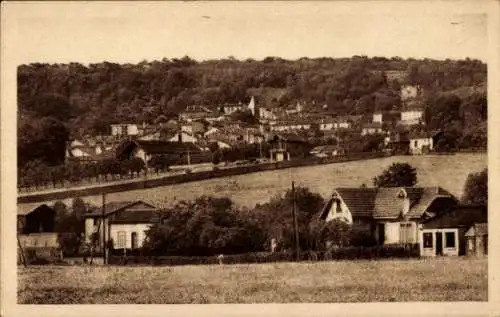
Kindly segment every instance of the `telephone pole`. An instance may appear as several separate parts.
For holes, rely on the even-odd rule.
[[[103,242],[102,246],[103,256],[103,264],[106,264],[107,254],[106,232],[105,219],[105,207],[106,203],[105,198],[105,193],[103,193],[102,196],[102,221],[101,219],[102,227],[102,238]]]
[[[296,211],[295,196],[295,185],[293,180],[292,182],[292,210],[293,218],[294,232],[296,248],[296,261],[300,261],[300,253],[299,238],[298,227]]]

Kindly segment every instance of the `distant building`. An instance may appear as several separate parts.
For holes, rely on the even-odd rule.
[[[203,119],[213,119],[218,117],[223,114],[221,114],[213,111],[204,106],[199,105],[196,105],[192,106],[188,106],[184,111],[179,114],[179,120],[184,121],[190,122],[194,120]]]
[[[434,149],[433,138],[431,134],[423,132],[419,132],[421,133],[414,133],[410,134],[409,141],[409,150],[410,154],[415,155],[419,155],[428,153]]]
[[[245,111],[247,108],[248,107],[244,105],[240,102],[241,103],[233,104],[225,104],[221,106],[221,109],[223,113],[227,115],[230,114],[234,113],[238,111]]]
[[[137,124],[131,124],[122,123],[118,124],[111,124],[111,135],[120,137],[125,136],[134,136],[139,135],[139,125]]]
[[[361,133],[364,137],[364,135],[379,134],[383,133],[382,124],[378,123],[367,123],[369,124],[365,124],[362,128],[362,132]]]
[[[420,86],[409,85],[405,85],[401,87],[400,95],[401,99],[403,102],[407,100],[418,98],[423,96],[422,95],[423,91]]]
[[[346,119],[342,118],[326,118],[328,119],[324,119],[319,122],[319,129],[322,131],[326,131],[340,129],[346,129],[351,128],[352,125],[350,121]]]
[[[423,123],[424,110],[421,108],[411,108],[401,112],[401,119],[400,124],[405,125],[417,125]]]

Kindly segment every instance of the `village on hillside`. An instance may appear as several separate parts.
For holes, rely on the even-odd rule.
[[[249,2],[229,13],[219,3],[171,3],[117,6],[117,10],[88,15],[94,2],[74,3],[66,9],[19,10],[9,24],[14,38],[28,47],[3,56],[16,56],[16,110],[4,112],[17,123],[17,131],[6,133],[17,138],[16,170],[3,181],[17,187],[16,222],[6,226],[16,230],[16,240],[3,239],[17,250],[17,304],[171,304],[433,302],[489,301],[488,262],[493,250],[488,203],[488,119],[489,60],[485,59],[487,14],[436,13],[426,4],[419,15],[406,8],[397,15],[394,6],[378,15],[370,10],[337,10],[337,1],[309,4]],[[23,21],[36,22],[29,33]],[[3,216],[14,214],[5,206]],[[5,48],[18,47],[11,41]]]

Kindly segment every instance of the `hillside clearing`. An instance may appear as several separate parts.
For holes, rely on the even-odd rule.
[[[162,207],[170,206],[181,200],[190,200],[202,195],[226,196],[231,198],[235,203],[241,206],[252,208],[258,203],[265,203],[275,195],[284,193],[291,185],[293,179],[298,186],[305,186],[325,197],[331,194],[334,187],[358,187],[364,184],[371,186],[373,178],[394,162],[406,162],[417,168],[418,186],[441,186],[460,198],[468,174],[472,172],[478,172],[487,167],[487,153],[469,154],[461,153],[456,155],[414,156],[397,156],[358,161],[320,165],[261,172],[180,184],[163,186],[154,188],[113,193],[107,195],[107,201],[121,201],[141,199]],[[87,202],[97,205],[101,204],[102,198],[98,196],[89,196],[84,198]],[[65,203],[70,203],[72,199],[66,199]]]
[[[18,303],[27,304],[123,304],[228,303],[347,302],[430,301],[487,301],[487,259],[436,258],[434,259],[328,262],[306,263],[282,263],[264,264],[161,267],[37,267],[19,269]]]

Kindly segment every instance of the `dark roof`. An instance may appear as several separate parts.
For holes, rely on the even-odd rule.
[[[488,235],[488,224],[486,223],[475,223],[465,234],[465,236],[483,236]]]
[[[109,202],[104,205],[104,210],[106,215],[108,215],[116,212],[116,211],[131,207],[137,204],[143,204],[152,209],[153,210],[157,209],[156,207],[150,204],[140,200],[136,200],[138,201],[125,201],[113,202]],[[89,217],[102,216],[103,208],[101,207],[93,211],[93,212],[85,214],[85,217]]]
[[[487,206],[483,205],[457,205],[446,212],[428,220],[423,223],[423,229],[449,228],[469,228],[476,223],[487,223]]]
[[[270,140],[273,141],[277,139],[281,139],[282,141],[291,142],[305,143],[306,141],[305,139],[298,135],[294,133],[274,133],[272,134],[271,135]]]
[[[49,207],[47,204],[33,203],[29,203],[27,204],[18,204],[17,207],[17,215],[20,216],[25,216],[37,210],[45,209],[49,209],[54,212],[53,208]]]
[[[127,150],[135,147],[139,147],[143,149],[146,153],[151,154],[179,153],[196,152],[200,152],[201,149],[191,142],[172,142],[156,140],[127,140],[122,143],[117,149],[117,153],[122,153]]]
[[[336,188],[330,200],[334,200],[336,194],[338,198],[342,199],[350,211],[353,217],[393,218],[397,218],[401,216],[403,209],[403,200],[398,196],[403,195],[409,198],[410,202],[410,208],[406,216],[410,218],[419,218],[423,217],[427,209],[436,198],[445,197],[454,199],[453,195],[439,187],[390,187],[386,188]],[[327,213],[330,209],[326,210],[327,204],[321,213]]]

